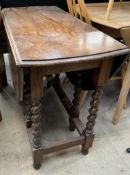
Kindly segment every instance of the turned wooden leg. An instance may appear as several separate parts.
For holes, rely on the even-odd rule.
[[[0,110],[0,123],[2,121],[2,117],[1,112]]]
[[[117,124],[119,121],[121,114],[121,113],[123,110],[124,105],[126,102],[127,96],[129,91],[130,85],[130,60],[129,62],[125,76],[123,82],[119,97],[115,113],[113,119],[113,124]]]
[[[40,115],[41,109],[41,102],[36,100],[32,100],[31,104],[32,104],[31,110],[32,116],[32,123],[33,121],[32,126],[33,143],[33,147],[37,149],[41,147],[41,113]]]
[[[30,71],[30,81],[31,87],[30,85],[31,93],[31,111],[32,129],[32,136],[33,150],[33,165],[36,169],[40,168],[41,164],[41,158],[42,154],[40,154],[40,150],[42,146],[41,139],[41,101],[43,94],[43,80],[42,73],[41,75],[42,70],[35,68],[31,68]]]
[[[24,81],[25,79],[24,84],[24,96],[23,101],[24,107],[24,111],[26,122],[26,126],[27,128],[31,128],[32,123],[31,116],[31,104],[30,89],[30,81],[29,72],[28,70],[24,76]]]
[[[72,118],[78,118],[79,117],[80,109],[79,111],[80,106],[80,102],[81,88],[81,74],[79,73],[78,72],[77,77],[76,84],[74,90],[74,95],[73,93],[74,98],[72,102],[71,112],[71,116],[69,118],[70,126],[69,127],[70,131],[74,131],[75,129],[74,122],[73,124]]]
[[[92,95],[92,100],[90,104],[91,108],[89,110],[89,116],[87,118],[88,120],[86,124],[86,128],[84,129],[82,134],[84,135],[86,139],[85,138],[85,143],[84,143],[82,148],[82,152],[85,156],[88,152],[88,150],[91,146],[92,148],[92,145],[94,137],[93,132],[93,128],[95,124],[96,116],[97,118],[98,106],[100,101],[101,89],[99,86],[98,89],[97,87]]]

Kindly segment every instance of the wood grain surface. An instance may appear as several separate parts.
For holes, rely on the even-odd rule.
[[[44,6],[42,7],[34,7],[12,8],[2,9],[2,15],[9,42],[16,62],[33,61],[43,61],[64,59],[74,57],[88,56],[106,53],[123,49],[127,47],[92,27],[74,17],[67,13],[55,6],[50,7]]]

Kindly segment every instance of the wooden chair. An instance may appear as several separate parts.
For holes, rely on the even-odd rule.
[[[75,16],[79,18],[83,21],[84,21],[89,24],[92,25],[93,25],[91,17],[88,12],[87,9],[86,5],[84,1],[85,0],[67,0],[68,8],[70,13]],[[125,73],[124,65],[122,65],[122,67],[120,71],[122,72],[120,74],[122,75],[115,75],[111,77],[111,80],[115,80],[120,79],[123,81],[123,80]],[[82,106],[86,97],[88,93],[87,91],[83,91],[81,95],[80,103],[80,107]],[[106,16],[108,17],[110,15],[110,11],[112,7],[112,3],[111,0],[110,0],[108,4]],[[66,82],[66,77],[63,82],[63,83]],[[109,11],[109,15],[108,13]]]
[[[130,32],[129,28],[130,24],[130,2],[121,2],[123,1],[117,2],[112,1],[114,0],[109,0],[109,3],[102,3],[98,4],[98,3],[89,4],[85,4],[84,1],[85,0],[79,0],[80,8],[82,7],[82,8],[86,9],[87,13],[90,17],[92,25],[96,27],[100,30],[111,36],[115,38],[115,39],[122,40],[130,47],[130,36],[129,38]],[[126,74],[125,71],[124,67],[123,69],[123,73],[121,77],[123,80],[122,88],[120,94],[117,107],[115,114],[113,118],[113,124],[117,124],[119,120],[121,112],[122,111],[125,104],[125,103],[129,88],[129,77],[128,77],[130,69],[130,64],[129,62],[127,69]],[[77,9],[79,8],[77,5]]]
[[[127,96],[129,91],[130,85],[130,56],[129,54],[127,58],[128,60],[128,64],[126,72],[124,78],[122,85],[122,86],[119,97],[115,113],[113,119],[113,123],[116,124],[118,123],[121,115],[121,111],[122,112],[124,107],[126,103]],[[125,28],[121,28],[121,34],[124,41],[126,45],[130,48],[130,27],[123,27]]]

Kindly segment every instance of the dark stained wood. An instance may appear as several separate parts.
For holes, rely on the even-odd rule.
[[[65,93],[61,86],[60,87],[59,79],[55,79],[53,84],[53,88],[54,88],[57,95],[61,100],[62,103],[64,107],[68,113],[70,115],[72,103],[71,102]]]
[[[24,71],[22,67],[20,70],[18,66],[15,66],[15,63],[13,54],[11,49],[9,45],[9,59],[11,71],[12,79],[16,94],[16,95],[18,99],[18,101],[22,101],[23,100],[23,96],[24,82]]]
[[[75,130],[75,126],[72,119],[75,118],[79,118],[80,110],[79,111],[80,101],[81,89],[82,91],[81,86],[81,78],[82,74],[78,72],[77,73],[77,77],[76,84],[75,84],[73,97],[71,110],[69,119],[70,125],[69,127],[70,131],[74,131]]]
[[[31,110],[31,104],[30,89],[30,73],[28,69],[26,69],[24,75],[24,85],[23,100],[24,110],[24,114],[26,122],[26,127],[29,128],[32,126],[32,122],[31,117],[32,117]]]
[[[96,116],[97,118],[98,106],[100,98],[101,92],[100,93],[101,88],[98,87],[98,89],[97,87],[92,95],[92,100],[90,104],[89,114],[87,118],[86,128],[84,129],[82,134],[86,137],[86,142],[83,146],[82,150],[83,154],[87,154],[88,152],[89,147],[90,149],[91,144],[88,144],[88,139],[92,141],[93,139],[93,129],[95,124]]]
[[[54,88],[57,95],[60,99],[60,101],[61,101],[69,116],[71,121],[73,122],[74,126],[78,131],[81,136],[84,128],[84,125],[82,123],[79,118],[77,118],[79,115],[79,113],[76,117],[76,118],[72,116],[74,115],[72,115],[73,113],[73,109],[72,111],[73,107],[72,109],[73,105],[72,102],[71,102],[62,88],[60,84],[60,81],[58,76],[57,75],[53,83],[53,88]],[[79,104],[79,98],[78,101],[76,103],[78,102]]]
[[[30,130],[32,135],[30,138],[33,152],[33,163],[35,170],[41,167],[42,155],[63,149],[78,145],[83,145],[82,153],[86,154],[92,145],[94,137],[93,130],[97,114],[100,92],[99,88],[102,87],[109,77],[112,60],[113,59],[120,55],[126,55],[130,50],[124,45],[116,41],[108,36],[86,24],[56,7],[30,7],[28,8],[9,8],[2,11],[3,22],[7,36],[10,54],[11,54],[10,60],[11,68],[14,79],[14,83],[18,97],[20,100],[24,99],[26,107],[27,107],[26,114],[32,124],[32,126]],[[80,137],[65,141],[61,141],[46,147],[41,143],[41,99],[43,96],[43,76],[49,75],[51,74],[57,74],[53,86],[70,116],[70,119],[74,127],[78,130]],[[72,104],[60,86],[59,77],[58,73],[75,71],[84,69],[94,69],[95,73],[94,77],[96,89],[91,104],[91,108],[89,112],[88,121],[85,129],[79,118],[79,108],[78,110],[81,89],[78,83],[75,88],[74,99]],[[26,75],[26,70],[28,70],[27,78]]]
[[[43,89],[42,91],[43,84],[43,80],[42,75],[40,71],[40,69],[34,68],[30,68],[30,77],[31,99],[31,113],[32,127],[33,143],[33,147],[37,149],[41,147],[41,99],[43,95]]]
[[[103,60],[101,63],[100,70],[96,69],[98,70],[95,70],[94,75],[94,79],[93,77],[95,85],[102,86],[104,85],[109,78],[112,66],[113,60],[113,58],[111,58],[107,60]]]
[[[41,167],[42,157],[42,153],[41,149],[36,150],[38,149],[34,149],[33,152],[33,167],[37,170]]]
[[[79,145],[84,144],[84,137],[83,136],[79,136],[79,137],[72,138],[66,141],[59,141],[53,145],[48,145],[47,147],[45,146],[44,145],[43,154],[53,153],[52,152],[60,151],[60,150],[72,147]]]
[[[87,155],[89,151],[89,148],[91,148],[93,144],[94,137],[95,135],[91,133],[86,137],[85,136],[85,141],[83,145],[82,143],[82,150],[81,150],[83,155]]]
[[[126,48],[125,46],[99,31],[74,17],[67,13],[57,7],[51,6],[53,7],[47,7],[37,7],[13,8],[3,9],[2,11],[3,21],[8,35],[10,40],[11,46],[15,52],[15,60],[17,64],[21,64],[25,61],[36,61],[41,60],[39,61],[53,60],[68,59],[72,57],[77,57],[93,55],[102,53],[106,53],[117,50]],[[93,44],[96,47],[93,50]],[[19,24],[17,21],[20,19]]]
[[[75,128],[76,128],[80,135],[82,135],[83,129],[84,131],[84,126],[80,119],[78,118],[72,118]]]

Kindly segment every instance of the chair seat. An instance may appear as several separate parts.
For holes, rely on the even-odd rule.
[[[107,11],[108,2],[106,3],[96,3],[86,4],[87,9],[89,14],[91,17],[92,22],[98,23],[98,24],[102,25],[116,29],[119,29],[123,27],[130,26],[130,2],[121,2],[123,3],[118,2],[114,2],[114,3],[109,19],[105,19],[106,9]]]

